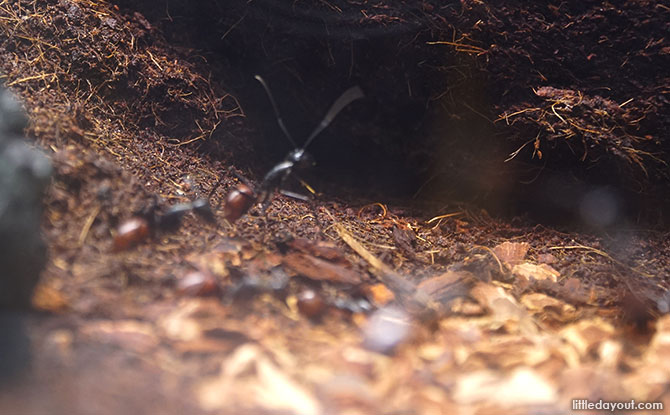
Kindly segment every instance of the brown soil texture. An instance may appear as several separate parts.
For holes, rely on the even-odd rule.
[[[670,7],[658,2],[452,2],[327,1],[267,2],[137,2],[20,0],[0,3],[0,70],[4,81],[24,102],[31,121],[27,133],[52,160],[56,172],[45,202],[44,232],[50,258],[33,299],[36,312],[26,317],[25,334],[31,341],[32,362],[22,375],[0,384],[0,412],[16,414],[218,413],[329,414],[557,413],[571,411],[573,399],[670,403],[670,294],[670,250],[667,225],[670,110],[668,80]],[[343,90],[358,84],[367,96],[347,107],[309,149],[318,165],[300,176],[318,192],[311,203],[275,194],[266,212],[255,206],[233,224],[223,219],[224,201],[244,181],[258,189],[264,174],[292,148],[280,133],[267,98],[252,76],[259,73],[268,81],[291,133],[304,138]],[[176,206],[208,199],[215,219],[188,210],[178,227],[158,225]],[[122,226],[132,220],[146,224],[125,244]],[[289,190],[308,192],[297,180],[289,179]]]

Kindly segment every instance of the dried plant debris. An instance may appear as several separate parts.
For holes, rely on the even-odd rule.
[[[510,108],[509,113],[500,114],[499,121],[504,120],[508,125],[523,124],[530,130],[533,125],[538,132],[536,138],[528,142],[533,150],[532,157],[543,158],[544,152],[548,153],[558,147],[556,141],[560,140],[568,145],[575,157],[582,161],[594,161],[606,154],[610,154],[635,167],[647,175],[646,164],[661,161],[658,157],[660,148],[651,136],[639,136],[639,124],[645,117],[644,109],[639,108],[634,102],[633,98],[625,102],[617,103],[597,95],[588,95],[578,91],[544,86],[536,89],[534,94],[542,101],[536,106]],[[509,160],[517,155],[518,151],[511,154]]]
[[[462,204],[420,209],[350,196],[341,201],[318,199],[307,205],[278,195],[264,214],[254,209],[231,225],[217,202],[238,185],[234,167],[224,168],[249,137],[237,123],[243,113],[194,52],[169,47],[154,22],[104,1],[0,2],[0,64],[7,85],[24,98],[36,144],[52,158],[54,172],[41,225],[50,256],[31,302],[41,313],[32,316],[0,311],[0,352],[9,344],[25,371],[0,387],[0,413],[15,413],[316,414],[566,413],[575,398],[670,402],[670,304],[670,239],[663,229],[620,229],[600,236],[555,230],[522,219],[503,220]],[[656,109],[608,94],[547,80],[531,79],[504,63],[535,52],[524,31],[545,26],[547,37],[560,27],[527,11],[545,6],[557,20],[583,28],[587,21],[567,17],[573,5],[533,5],[507,10],[505,5],[473,1],[444,4],[428,1],[398,14],[388,3],[336,0],[309,4],[331,12],[366,11],[361,26],[407,24],[429,13],[432,21],[456,25],[476,16],[468,31],[497,39],[494,43],[450,36],[431,46],[492,62],[491,75],[507,81],[494,87],[511,89],[500,108],[514,128],[525,125],[541,130],[539,147],[527,145],[546,161],[548,139],[572,144],[577,161],[585,155],[574,143],[587,143],[587,160],[601,150],[627,159],[626,164],[649,166],[647,124]],[[644,2],[620,8],[641,26],[640,12],[651,22],[669,11]],[[628,66],[645,67],[643,58],[655,60],[665,41],[655,40],[645,49],[630,49]],[[166,232],[155,226],[166,214],[180,224]],[[211,221],[197,214],[204,198],[211,202]],[[518,80],[544,86],[529,100],[530,84],[519,88]],[[502,27],[501,12],[515,23]],[[607,27],[600,27],[611,41],[617,41]],[[215,145],[217,133],[231,139]],[[615,6],[603,3],[603,16]],[[659,90],[656,104],[667,94]]]
[[[230,118],[243,115],[235,98],[214,85],[189,59],[166,44],[159,33],[139,14],[129,16],[120,14],[114,5],[104,2],[78,2],[64,1],[53,3],[20,1],[3,3],[0,7],[0,32],[3,36],[0,69],[9,81],[7,85],[17,90],[25,99],[33,121],[29,130],[38,137],[57,136],[59,148],[64,140],[84,140],[105,148],[126,166],[132,158],[145,156],[142,145],[130,138],[148,134],[147,139],[164,139],[164,145],[184,145],[209,139],[220,125],[230,123]],[[175,172],[155,171],[151,174],[172,177]]]

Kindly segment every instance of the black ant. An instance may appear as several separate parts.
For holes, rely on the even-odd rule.
[[[158,227],[163,230],[171,230],[179,227],[183,216],[187,213],[192,211],[202,218],[211,223],[215,223],[215,217],[208,199],[202,198],[198,198],[188,203],[181,203],[173,205],[167,209],[167,211],[155,219]]]
[[[224,218],[231,223],[243,216],[254,204],[260,203],[265,212],[275,191],[279,190],[282,194],[302,200],[308,200],[306,196],[284,190],[282,186],[295,169],[303,169],[314,165],[314,160],[305,150],[315,137],[321,133],[345,107],[355,100],[365,97],[362,90],[357,86],[348,89],[334,102],[320,123],[309,136],[302,147],[298,147],[286,127],[280,115],[274,98],[268,86],[260,76],[254,76],[263,86],[271,103],[280,128],[294,147],[284,160],[277,164],[265,175],[256,192],[246,180],[233,172],[243,183],[238,185],[226,197],[224,209]],[[124,250],[139,243],[148,237],[154,230],[169,231],[178,228],[184,215],[189,212],[193,212],[209,222],[215,222],[215,217],[209,201],[223,180],[219,180],[212,189],[207,198],[200,197],[188,203],[181,203],[172,206],[162,213],[157,213],[158,207],[155,202],[141,213],[122,223],[117,230],[113,247],[115,251]]]
[[[198,216],[211,223],[215,223],[215,216],[208,199],[200,197],[188,203],[179,203],[171,206],[161,213],[159,213],[159,207],[156,200],[129,219],[121,223],[117,229],[114,237],[113,248],[114,251],[121,251],[134,246],[148,238],[151,233],[158,231],[167,232],[176,230],[180,225],[185,214],[193,212]]]
[[[231,224],[242,216],[255,204],[260,203],[264,212],[267,208],[272,196],[277,190],[285,195],[302,200],[308,200],[305,196],[282,189],[284,184],[294,170],[307,168],[315,164],[313,159],[306,149],[311,143],[334,119],[341,111],[353,101],[364,97],[362,90],[357,86],[347,89],[332,105],[322,120],[307,138],[303,145],[299,147],[286,128],[270,89],[262,77],[256,74],[255,79],[259,81],[265,90],[272,105],[279,126],[294,148],[285,159],[277,164],[265,175],[258,188],[258,192],[254,191],[249,184],[240,184],[227,195],[224,210],[224,216]]]

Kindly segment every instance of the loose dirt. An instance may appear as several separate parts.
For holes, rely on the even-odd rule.
[[[31,120],[27,134],[52,160],[56,173],[45,201],[44,232],[50,258],[33,300],[36,312],[26,318],[25,335],[31,340],[32,364],[0,393],[1,412],[20,414],[127,413],[303,413],[498,413],[572,410],[572,399],[663,402],[669,406],[670,250],[667,227],[668,99],[668,8],[659,3],[511,5],[471,1],[392,6],[383,1],[294,2],[289,18],[316,10],[343,23],[315,43],[339,45],[348,26],[375,42],[407,52],[372,66],[373,55],[340,63],[343,49],[333,48],[332,68],[308,80],[294,55],[270,72],[287,109],[289,123],[305,107],[311,129],[336,95],[358,80],[371,101],[345,110],[327,134],[373,137],[354,149],[362,156],[341,170],[368,163],[352,177],[340,171],[349,144],[327,156],[331,135],[315,144],[314,154],[322,168],[307,178],[320,192],[311,204],[276,195],[266,213],[255,207],[233,224],[222,219],[222,201],[244,178],[254,187],[289,148],[276,143],[261,151],[276,120],[256,108],[250,70],[212,45],[216,38],[260,60],[254,34],[270,31],[264,45],[270,61],[280,56],[299,30],[286,32],[281,19],[265,27],[254,26],[260,18],[233,1],[227,15],[216,1],[191,14],[146,3],[26,0],[0,3],[0,66],[5,84],[23,100]],[[149,218],[200,198],[207,198],[216,213],[214,224],[190,211],[175,230],[154,226],[127,249],[113,249],[120,225],[133,218]],[[593,189],[624,199],[613,223],[584,223]],[[192,21],[222,18],[210,34]],[[399,68],[418,57],[426,57],[398,81]],[[374,169],[393,173],[376,182],[363,176]],[[281,80],[300,78],[303,91]],[[571,203],[558,205],[549,193]]]

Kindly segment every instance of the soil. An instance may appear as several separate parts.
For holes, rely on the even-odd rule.
[[[667,225],[670,107],[668,83],[670,8],[657,2],[495,3],[479,2],[298,1],[282,7],[265,1],[137,2],[23,0],[0,3],[0,66],[6,86],[22,98],[31,121],[27,133],[52,160],[56,172],[46,199],[43,229],[50,259],[33,298],[34,311],[15,334],[31,340],[31,363],[22,374],[1,385],[0,409],[15,414],[140,413],[389,413],[527,413],[568,411],[574,399],[670,403],[668,340],[670,329],[670,250]],[[367,96],[349,105],[309,148],[318,165],[289,180],[289,191],[317,190],[311,203],[276,194],[265,212],[257,205],[233,223],[222,218],[224,203],[243,181],[259,190],[264,174],[292,149],[277,125],[267,97],[252,76],[259,73],[268,81],[292,136],[305,138],[342,91],[358,84]],[[197,200],[208,200],[214,219],[190,208],[173,227],[164,219]],[[122,228],[131,221],[142,224],[128,235]]]

